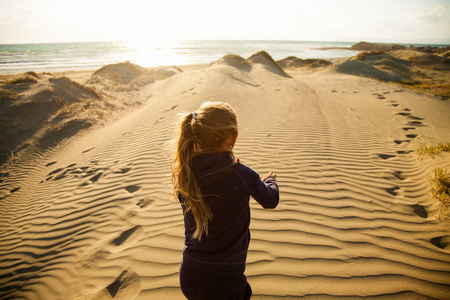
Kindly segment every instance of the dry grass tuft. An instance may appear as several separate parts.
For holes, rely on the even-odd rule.
[[[430,176],[428,177],[428,181],[430,188],[430,190],[434,198],[443,203],[438,212],[438,217],[443,217],[447,212],[450,205],[450,175],[446,172],[448,171],[441,168],[435,168],[434,173],[434,177]]]
[[[362,52],[355,56],[355,60],[363,61],[363,60],[369,56],[374,55],[383,54],[386,52],[381,50],[380,50],[376,50],[374,51]]]
[[[0,88],[0,104],[6,101],[10,100],[14,100],[17,98],[18,94],[15,92],[9,89],[4,88]]]
[[[401,81],[401,85],[405,87],[423,93],[433,96],[438,97],[444,100],[450,99],[450,83],[435,83],[431,80],[421,81],[412,79],[412,80]]]
[[[38,81],[37,77],[33,76],[35,75],[26,74],[22,75],[23,76],[13,78],[7,81],[6,83],[8,84],[12,84],[29,83],[37,83]]]
[[[429,145],[421,145],[416,151],[418,155],[426,156],[430,157],[434,157],[439,154],[445,152],[450,152],[450,142],[445,142],[447,143],[441,143],[435,146],[433,145],[427,146]]]

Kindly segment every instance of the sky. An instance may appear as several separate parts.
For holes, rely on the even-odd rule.
[[[0,0],[0,44],[70,42],[113,41],[161,39],[271,40],[327,41],[417,43],[439,43],[450,44],[450,0],[272,0],[160,0],[156,1],[120,0]]]

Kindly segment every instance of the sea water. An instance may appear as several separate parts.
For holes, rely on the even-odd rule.
[[[294,56],[303,59],[312,58],[329,58],[350,57],[355,55],[359,52],[340,49],[320,50],[320,48],[331,47],[349,47],[356,42],[273,41],[219,40],[190,40],[178,41],[150,40],[135,42],[106,42],[84,43],[36,44],[8,45],[0,45],[0,73],[14,73],[30,71],[54,71],[58,70],[95,69],[110,64],[128,61],[146,67],[208,63],[215,61],[228,54],[235,54],[246,58],[259,51],[266,50],[276,61],[290,56]]]
[[[128,61],[144,67],[152,67],[170,65],[181,65],[213,62],[228,54],[235,54],[246,58],[259,51],[266,50],[276,61],[291,56],[295,56],[303,59],[310,58],[326,58],[349,57],[357,54],[357,51],[343,50],[321,50],[317,48],[330,47],[350,47],[355,42],[318,42],[296,41],[263,41],[201,40],[167,41],[159,40],[157,41],[122,42],[69,43],[47,44],[0,45],[0,73],[14,73],[30,71],[46,71],[88,69],[96,69],[105,65]]]

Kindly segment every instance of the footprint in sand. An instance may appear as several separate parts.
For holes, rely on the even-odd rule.
[[[391,187],[393,188],[388,188],[384,190],[389,194],[393,196],[397,196],[398,194],[398,190],[401,188],[397,187]]]
[[[141,189],[142,187],[138,185],[131,185],[125,188],[129,193],[134,193]]]
[[[139,275],[132,271],[131,267],[130,269],[124,271],[110,284],[96,295],[95,299],[126,299],[133,300],[138,296],[142,289]]]
[[[411,142],[408,140],[394,140],[394,143],[398,145],[405,143]]]
[[[137,225],[114,236],[110,235],[88,247],[78,258],[75,263],[76,268],[88,267],[97,262],[103,259],[112,253],[117,253],[133,245],[141,239],[145,232],[142,226]]]
[[[397,153],[401,155],[404,154],[409,154],[415,151],[409,150],[407,151],[397,151]]]
[[[380,154],[377,155],[377,156],[382,159],[385,160],[396,157],[396,155]]]
[[[431,243],[435,246],[441,249],[445,249],[448,245],[448,242],[444,240],[447,237],[445,236],[441,236],[439,237],[435,237],[430,240]]]
[[[405,135],[407,138],[415,138],[419,135],[417,134],[409,134]]]
[[[143,198],[145,199],[140,199],[136,204],[136,206],[140,207],[142,209],[152,206],[155,204],[155,200],[154,200],[147,198]]]
[[[415,116],[413,115],[409,115],[408,117],[409,119],[421,121],[425,119],[424,118]]]
[[[86,186],[92,183],[98,182],[98,181],[106,176],[111,173],[117,173],[124,174],[130,171],[131,169],[128,165],[118,169],[112,167],[119,162],[115,161],[112,165],[103,167],[99,166],[99,161],[95,160],[86,166],[79,166],[75,163],[70,164],[64,168],[58,168],[48,173],[45,181],[56,181],[68,177],[83,179],[85,180],[78,186]],[[45,182],[42,180],[41,183]]]
[[[417,203],[413,205],[411,205],[411,207],[415,215],[419,216],[420,218],[424,218],[424,219],[428,218],[428,214],[424,206],[421,205]]]
[[[144,234],[145,233],[143,228],[140,224],[122,232],[115,237],[109,241],[109,243],[106,247],[107,250],[112,253],[116,253],[130,247],[139,241]]]
[[[414,130],[417,128],[413,127],[403,127],[402,129],[405,131]]]
[[[130,241],[137,241],[143,233],[143,229],[142,226],[138,225],[124,231],[118,236],[111,241],[111,245],[112,244],[116,246],[120,246],[125,245],[126,241],[128,245]]]
[[[409,126],[425,126],[422,122],[418,121],[410,121],[406,124]]]
[[[99,173],[95,175],[89,179],[92,183],[96,182],[100,179],[103,174],[103,172],[99,172]]]
[[[405,177],[401,171],[394,171],[393,175],[398,179],[400,180],[404,180],[405,178]]]

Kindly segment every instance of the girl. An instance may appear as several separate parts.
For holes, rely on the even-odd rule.
[[[270,172],[262,181],[255,171],[235,160],[232,151],[238,135],[237,117],[235,111],[229,104],[217,102],[209,102],[202,104],[198,111],[184,115],[179,124],[179,135],[176,146],[176,156],[172,165],[172,175],[175,194],[182,205],[185,228],[185,244],[180,272],[180,284],[183,294],[189,299],[250,299],[252,292],[244,274],[247,254],[250,238],[249,226],[250,222],[250,214],[249,199],[251,195],[263,208],[274,208],[278,205],[279,193],[275,174]]]

